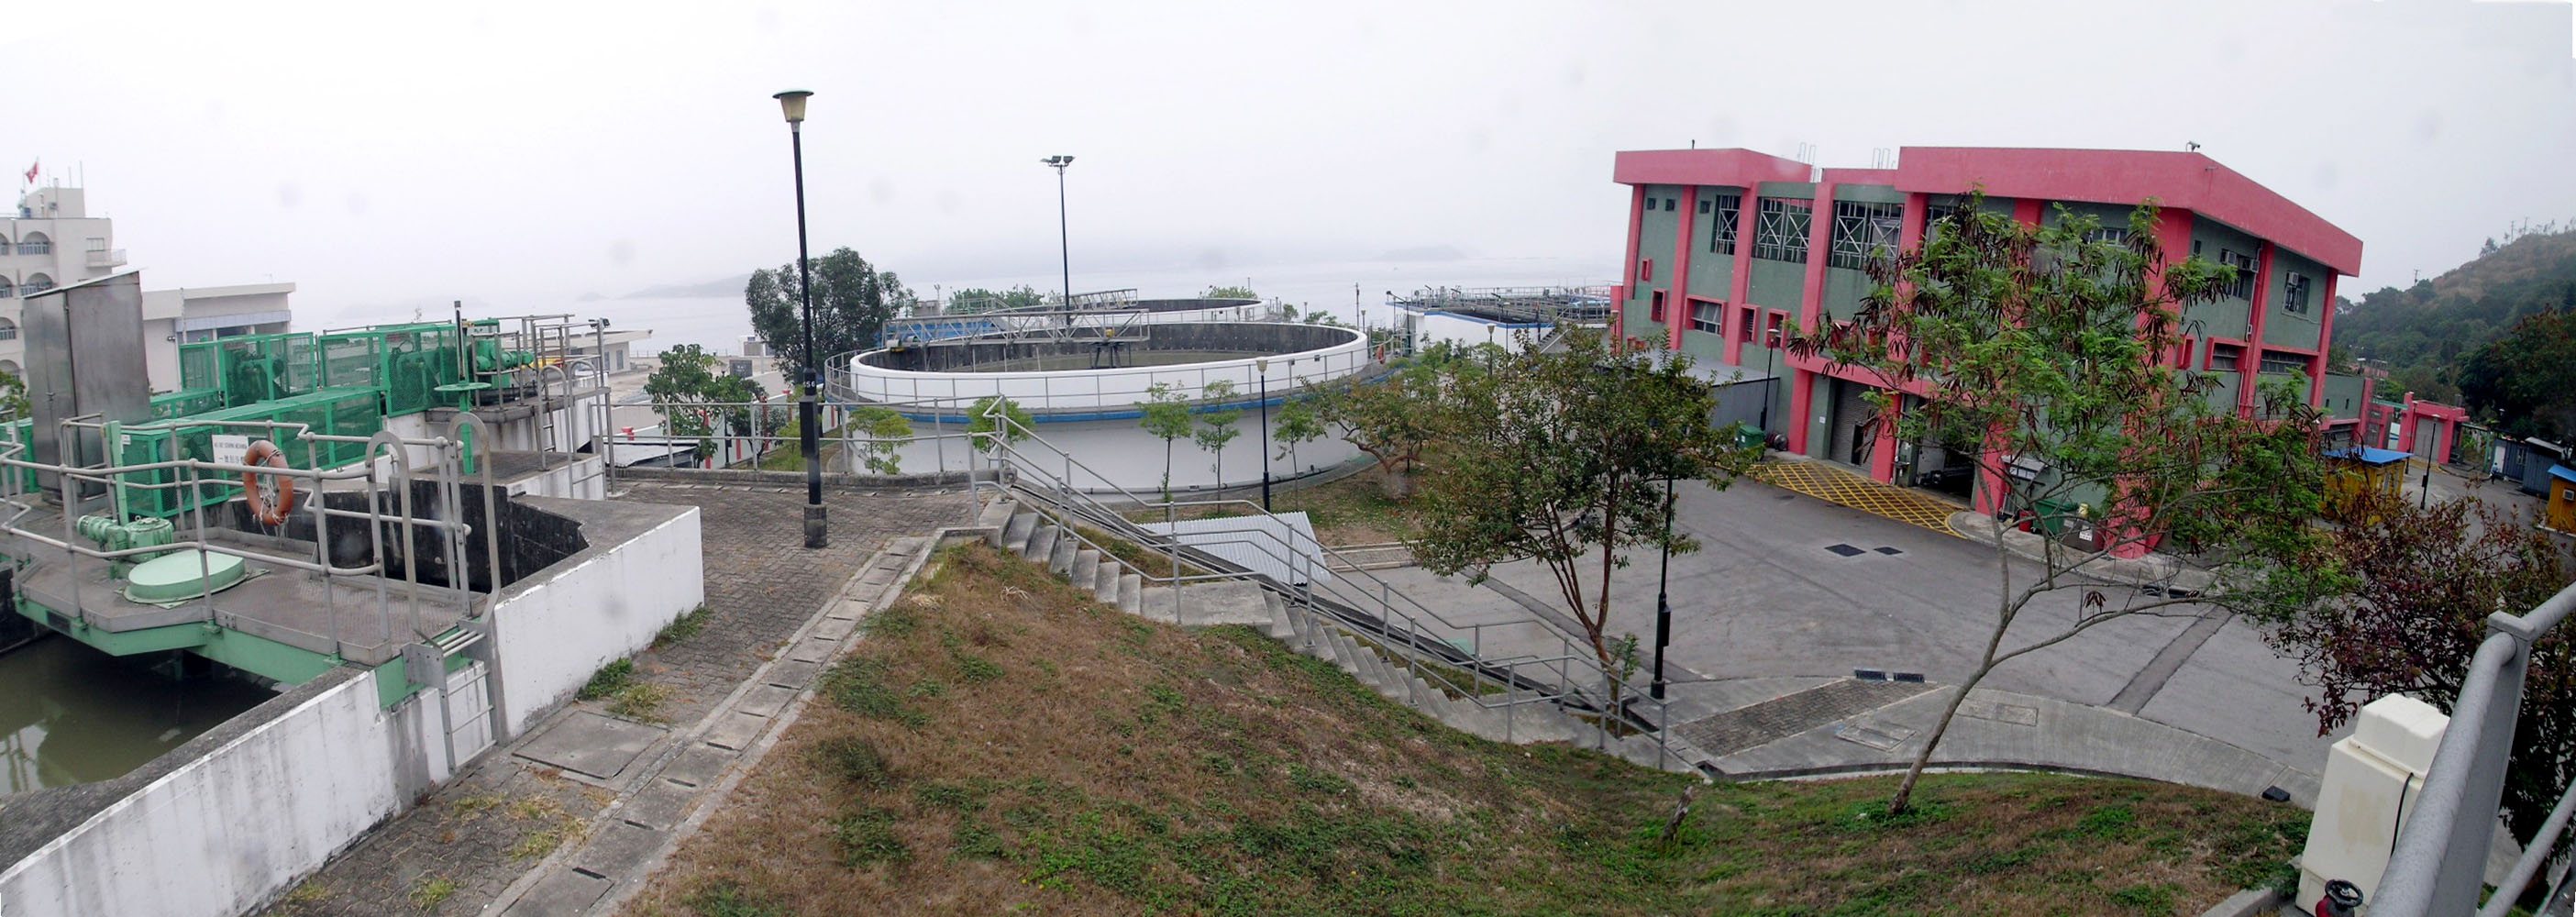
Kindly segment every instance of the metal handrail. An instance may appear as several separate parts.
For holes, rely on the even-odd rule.
[[[1414,674],[1488,709],[1546,700],[1565,706],[1590,699],[1575,685],[1577,676],[1594,677],[1617,698],[1598,705],[1584,704],[1584,713],[1597,714],[1602,744],[1607,745],[1608,718],[1625,714],[1627,704],[1642,701],[1656,708],[1655,730],[1660,753],[1669,754],[1662,725],[1668,720],[1666,703],[1641,694],[1631,698],[1624,686],[1629,679],[1614,674],[1596,658],[1574,652],[1571,638],[1559,633],[1562,652],[1543,661],[1554,662],[1561,694],[1524,695],[1517,659],[1489,660],[1481,658],[1483,624],[1458,625],[1365,570],[1352,571],[1378,587],[1374,597],[1364,585],[1352,593],[1339,588],[1343,576],[1326,562],[1300,588],[1245,570],[1224,578],[1249,580],[1311,608],[1318,608],[1354,631],[1374,633],[1405,646],[1409,663],[1428,653],[1422,642],[1422,620],[1428,618],[1448,630],[1473,634],[1473,650],[1459,651],[1465,660],[1448,660],[1450,668],[1466,673],[1471,682],[1463,685],[1411,663]],[[1136,495],[1002,412],[998,403],[987,414],[996,431],[987,438],[998,462],[1012,460],[1013,469],[1035,468],[1037,480],[1047,480],[1056,461],[1027,461],[1016,443],[1035,442],[1055,452],[1066,472],[1052,489],[1033,491],[1026,475],[1005,475],[1003,486],[1030,494],[1065,511],[1071,507],[1103,530],[1121,534],[1174,557],[1176,569],[1169,579],[1138,571],[1146,580],[1176,584],[1209,577],[1182,577],[1176,567],[1184,551],[1203,569],[1218,569],[1229,564],[1179,540],[1178,534],[1152,533],[1077,487],[1072,474],[1078,468],[1139,507],[1164,509],[1168,519],[1182,506],[1241,506],[1248,516],[1269,517],[1257,504],[1243,500],[1152,501]],[[1241,536],[1211,543],[1246,544],[1287,568],[1332,556],[1354,566],[1334,548],[1319,544],[1286,544],[1274,525],[1247,529],[1220,529],[1211,534]],[[1108,552],[1073,525],[1059,527],[1083,544]],[[1488,679],[1504,691],[1502,703],[1489,703],[1483,686]],[[1329,602],[1316,603],[1315,581],[1324,580]],[[1372,621],[1354,613],[1373,605],[1381,613]],[[1496,677],[1486,667],[1504,662],[1508,676]],[[1319,554],[1300,553],[1299,547],[1310,547]]]
[[[2490,632],[2476,650],[2453,706],[2450,719],[2370,903],[2377,917],[2428,917],[2466,912],[2479,901],[2487,855],[2493,841],[2532,644],[2576,610],[2576,585],[2570,585],[2522,616],[2496,612],[2486,619]],[[2543,832],[2525,849],[2524,860],[2547,856],[2565,825],[2566,802],[2561,803]],[[2501,890],[2479,915],[2502,915],[2520,889]],[[2529,874],[2519,862],[2515,871]]]

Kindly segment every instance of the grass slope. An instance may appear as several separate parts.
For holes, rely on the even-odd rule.
[[[870,622],[867,638],[826,676],[822,696],[630,909],[649,915],[999,914],[1866,914],[2181,913],[2271,878],[2304,825],[2302,812],[2223,794],[2138,782],[2029,775],[1934,775],[1915,815],[1884,818],[1888,778],[1709,786],[1670,846],[1658,834],[1688,779],[1561,746],[1516,747],[1475,740],[1380,698],[1342,673],[1242,627],[1189,632],[1115,613],[1020,560],[975,545],[945,553],[929,581]]]

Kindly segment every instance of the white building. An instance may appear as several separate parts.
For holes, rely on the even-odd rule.
[[[27,192],[0,227],[0,371],[21,375],[25,354],[18,327],[24,296],[110,274],[128,262],[124,250],[115,247],[111,219],[86,216],[84,191],[80,188],[46,187]],[[178,385],[177,350],[178,344],[239,335],[285,332],[292,319],[287,297],[295,290],[292,282],[146,291],[144,305],[146,365],[154,391],[175,390]]]

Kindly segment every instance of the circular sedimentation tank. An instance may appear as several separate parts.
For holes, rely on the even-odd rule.
[[[1384,368],[1361,331],[1338,326],[1256,321],[1161,321],[1163,314],[1113,313],[1011,318],[999,332],[888,347],[857,354],[836,370],[836,398],[892,408],[912,421],[917,436],[954,436],[976,400],[1006,397],[1032,417],[1037,435],[1090,470],[1074,472],[1086,489],[1160,489],[1167,473],[1174,489],[1257,484],[1266,458],[1273,478],[1291,477],[1339,464],[1359,453],[1333,436],[1300,444],[1288,455],[1261,436],[1259,412],[1265,405],[1274,412],[1312,386],[1376,374]],[[1192,403],[1203,424],[1234,425],[1236,438],[1211,452],[1188,438],[1170,442],[1140,429],[1141,406],[1159,389]],[[917,444],[904,449],[906,469],[929,467],[939,459]]]

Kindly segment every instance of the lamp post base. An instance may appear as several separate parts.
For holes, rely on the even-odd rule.
[[[805,547],[809,549],[821,549],[829,546],[826,518],[826,507],[819,505],[807,505],[804,511]]]

